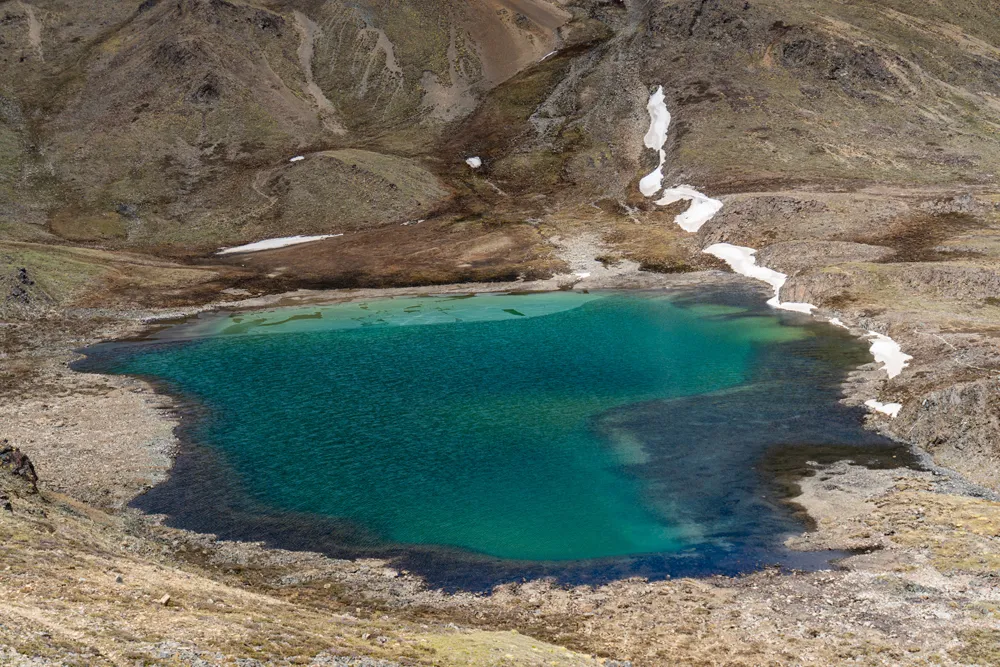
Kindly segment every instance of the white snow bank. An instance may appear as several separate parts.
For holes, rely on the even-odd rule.
[[[870,351],[876,362],[883,364],[883,368],[887,373],[889,378],[893,378],[899,375],[913,357],[902,352],[900,345],[890,338],[874,331],[869,331],[868,336],[873,339]]]
[[[646,197],[651,197],[661,190],[663,178],[663,167],[665,160],[665,152],[660,149],[660,161],[659,165],[656,169],[645,176],[640,180],[639,187],[641,193]]]
[[[642,178],[639,184],[640,192],[647,197],[655,196],[663,187],[663,172],[666,156],[664,148],[671,119],[671,115],[665,104],[665,98],[662,85],[650,97],[646,107],[650,117],[650,126],[644,138],[644,143],[647,148],[658,151],[659,163],[656,169]],[[687,211],[675,217],[675,222],[687,232],[696,232],[722,208],[722,202],[708,197],[690,186],[680,185],[663,191],[662,197],[654,203],[659,206],[665,206],[680,200],[692,202]]]
[[[705,248],[703,252],[710,254],[726,262],[735,273],[767,283],[773,287],[775,296],[767,301],[768,305],[775,308],[809,314],[815,308],[812,304],[780,301],[780,290],[787,279],[787,275],[756,264],[755,249],[724,243],[718,243]]]
[[[289,161],[293,163],[301,161],[305,159],[304,156],[296,156],[292,158]]]
[[[343,234],[335,234],[333,235],[303,236],[297,236],[277,238],[264,240],[240,246],[223,249],[215,254],[221,255],[256,252],[260,251],[280,248],[305,243],[343,236]]]
[[[747,247],[736,246],[728,243],[716,243],[704,249],[705,253],[710,254],[724,261],[738,274],[768,283],[777,290],[785,283],[786,276],[776,271],[756,265],[755,249]]]
[[[553,50],[541,58],[539,62],[542,62],[546,60],[552,56],[557,54],[559,50]]]
[[[466,159],[465,162],[473,169],[478,169],[482,166],[482,162],[481,157],[475,156]]]
[[[778,296],[776,296],[772,299],[768,303],[779,309],[790,311],[799,312],[805,314],[810,314],[816,309],[815,305],[803,302],[781,302]],[[778,303],[770,303],[775,300]]]
[[[647,104],[647,108],[651,121],[649,129],[645,135],[644,142],[646,147],[658,151],[662,150],[666,142],[668,128],[671,120],[671,116],[665,104],[665,98],[662,85],[651,95]],[[664,156],[661,153],[661,164]]]
[[[838,318],[830,318],[829,323],[835,326],[840,327],[846,329],[850,328],[845,324]]]
[[[688,232],[696,232],[724,206],[721,201],[708,197],[690,186],[681,185],[676,187],[664,190],[662,198],[654,203],[659,206],[665,206],[681,200],[686,200],[692,202],[688,209],[675,217],[675,222],[683,229]]]
[[[666,142],[668,128],[671,120],[671,116],[665,105],[665,99],[662,86],[650,96],[647,107],[650,118],[650,126],[644,138],[644,144],[648,148],[658,151],[659,159],[658,167],[652,172],[641,179],[639,187],[644,196],[650,197],[656,194],[662,187],[663,171],[666,155],[663,147]]]
[[[581,279],[585,279],[591,276],[591,272],[575,272],[575,276]]]
[[[865,402],[866,406],[876,411],[887,415],[892,418],[896,418],[903,405],[896,403],[882,403],[874,399],[872,399]]]

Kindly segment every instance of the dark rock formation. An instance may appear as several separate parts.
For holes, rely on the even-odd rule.
[[[0,443],[0,473],[4,473],[18,477],[25,481],[30,485],[32,492],[37,492],[37,485],[38,477],[33,465],[28,457],[17,448],[10,445],[8,440],[4,439]]]

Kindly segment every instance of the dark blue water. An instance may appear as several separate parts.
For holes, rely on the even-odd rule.
[[[384,556],[425,574],[434,584],[482,586],[520,576],[550,575],[577,582],[637,574],[648,576],[742,572],[771,562],[812,568],[831,556],[786,554],[781,540],[808,527],[786,501],[789,486],[811,459],[860,458],[882,466],[904,461],[900,448],[860,428],[861,413],[838,405],[839,385],[848,369],[868,360],[866,348],[835,328],[733,297],[557,293],[534,295],[407,299],[207,317],[166,332],[158,340],[108,345],[91,350],[86,369],[148,377],[187,399],[186,445],[170,480],[136,502],[181,527],[341,556]]]

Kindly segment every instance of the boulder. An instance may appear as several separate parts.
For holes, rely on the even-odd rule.
[[[5,439],[0,442],[0,473],[4,473],[18,477],[29,483],[32,491],[37,493],[37,487],[38,477],[33,465],[27,455],[17,448],[10,445],[8,440]]]

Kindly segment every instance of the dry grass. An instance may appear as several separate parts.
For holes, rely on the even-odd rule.
[[[591,658],[510,632],[487,632],[405,622],[382,614],[361,619],[346,609],[334,612],[322,610],[326,605],[296,604],[211,577],[197,567],[180,563],[170,557],[169,534],[156,539],[133,534],[124,518],[105,515],[63,497],[50,496],[50,500],[17,497],[13,514],[0,511],[0,556],[5,568],[0,574],[0,594],[4,601],[4,624],[0,625],[0,643],[23,654],[57,659],[73,653],[89,656],[89,664],[125,664],[154,657],[157,643],[176,640],[205,654],[222,654],[226,659],[253,658],[280,664],[308,659],[326,650],[339,655],[362,655],[426,665],[597,665]],[[166,594],[171,597],[166,605],[159,602]]]

